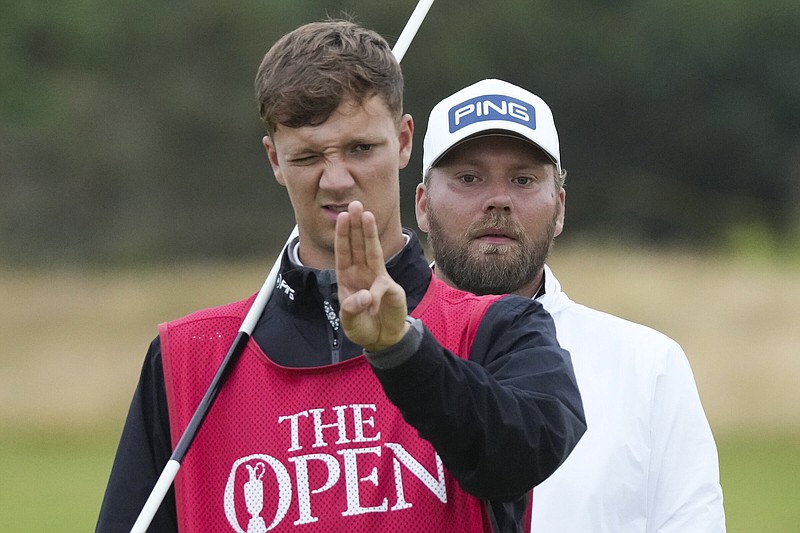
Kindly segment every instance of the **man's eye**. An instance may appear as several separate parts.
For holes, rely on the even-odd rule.
[[[290,159],[290,163],[294,165],[301,166],[305,166],[313,164],[317,160],[317,156],[313,155],[308,155],[304,156],[300,156],[296,157]]]
[[[529,177],[524,176],[515,177],[512,181],[518,185],[524,186],[529,185],[533,183],[533,179]]]
[[[366,152],[370,151],[373,147],[373,145],[371,144],[363,143],[355,146],[354,151],[359,152]]]
[[[477,181],[477,177],[473,175],[464,175],[460,178],[462,182],[467,183],[473,183]]]

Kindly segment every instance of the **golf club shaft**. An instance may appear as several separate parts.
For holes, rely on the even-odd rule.
[[[157,481],[131,530],[131,533],[145,533],[179,471],[181,463],[218,394],[236,363],[251,335],[271,295],[276,283],[282,256],[291,242],[299,233],[296,225],[291,232],[250,309],[245,317],[234,341],[220,366],[203,398],[197,408]],[[399,63],[401,61],[428,12],[434,0],[420,0],[399,37],[392,51]]]
[[[414,10],[395,44],[392,51],[398,62],[401,62],[404,56],[433,3],[434,0],[420,0]]]

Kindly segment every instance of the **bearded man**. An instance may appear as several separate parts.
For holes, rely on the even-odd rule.
[[[479,294],[517,294],[538,300],[554,319],[559,344],[570,352],[583,401],[588,429],[573,452],[555,473],[533,490],[531,529],[537,533],[602,532],[627,533],[672,532],[725,532],[725,523],[716,446],[687,359],[679,344],[657,331],[578,304],[569,299],[545,262],[555,237],[563,231],[566,193],[557,132],[550,108],[540,97],[502,80],[486,79],[461,90],[433,107],[424,140],[423,179],[416,192],[416,211],[419,228],[428,233],[437,277],[456,288]]]

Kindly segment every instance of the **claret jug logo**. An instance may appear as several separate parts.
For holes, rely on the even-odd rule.
[[[534,130],[536,129],[536,117],[535,108],[526,102],[505,95],[484,95],[467,100],[454,106],[448,111],[449,133],[454,133],[460,129],[474,123],[492,120],[510,121],[518,123]]]
[[[430,501],[447,504],[446,480],[442,461],[431,447],[424,457],[414,457],[402,443],[384,441],[376,423],[378,410],[375,404],[352,404],[308,410],[279,417],[274,446],[268,446],[268,451],[241,457],[232,464],[224,491],[224,510],[227,521],[236,533],[265,533],[278,527],[282,529],[317,523],[319,527],[347,530],[347,518],[376,513],[392,513],[412,508],[416,502],[424,501],[427,507]]]

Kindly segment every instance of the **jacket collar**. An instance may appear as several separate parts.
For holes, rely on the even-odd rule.
[[[291,312],[301,313],[320,308],[326,302],[330,302],[338,314],[338,302],[335,270],[321,270],[301,265],[294,261],[290,252],[299,242],[296,237],[284,251],[281,260],[281,266],[273,292],[273,298],[277,299],[277,303]],[[412,230],[404,228],[404,232],[408,237],[408,243],[386,263],[388,273],[405,291],[410,313],[422,299],[430,283],[431,272],[419,239]]]
[[[544,269],[544,294],[535,298],[549,313],[553,314],[565,308],[573,303],[562,289],[561,285],[552,272],[549,266],[545,264]]]

